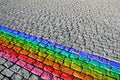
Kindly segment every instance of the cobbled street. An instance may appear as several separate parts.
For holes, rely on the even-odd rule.
[[[77,49],[78,50],[90,53],[90,54],[94,53],[93,54],[106,58],[110,60],[115,61],[120,63],[120,0],[0,0],[0,25],[8,27],[17,30],[45,39],[55,42],[62,45]],[[0,78],[4,80],[9,80],[10,78],[14,80],[20,80],[24,79],[35,80],[41,80],[41,79],[37,77],[37,76],[18,66],[6,61],[5,59],[1,57],[0,60]],[[16,66],[17,70],[19,67],[20,71],[16,71],[12,69]],[[25,74],[27,75],[23,75],[23,73]],[[11,67],[12,64],[13,66]],[[8,73],[5,72],[7,71]]]

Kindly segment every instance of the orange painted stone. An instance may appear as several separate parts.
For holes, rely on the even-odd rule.
[[[85,76],[84,73],[78,72],[76,71],[72,74],[76,77],[82,79],[84,79]]]
[[[70,75],[72,75],[74,71],[71,69],[67,67],[63,66],[61,66],[61,71],[62,71]]]
[[[43,63],[50,66],[53,66],[54,62],[49,60],[45,59]]]
[[[53,68],[59,70],[60,70],[60,64],[56,63],[54,63]]]
[[[28,55],[29,53],[29,52],[25,50],[21,50],[20,53],[21,54]]]
[[[38,61],[43,62],[45,58],[44,58],[40,56],[38,56],[37,59]]]
[[[37,57],[37,55],[32,53],[28,53],[30,54],[28,56],[34,59],[38,58]]]
[[[14,50],[17,52],[21,52],[19,51],[22,50],[20,47],[14,46],[13,49]]]

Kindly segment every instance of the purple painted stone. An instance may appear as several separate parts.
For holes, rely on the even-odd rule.
[[[43,72],[41,69],[37,68],[33,68],[33,70],[31,72],[39,76],[41,76],[41,75]]]
[[[26,64],[27,63],[21,60],[18,60],[16,64],[21,65],[19,66],[24,67]]]
[[[5,53],[6,52],[0,51],[0,56],[3,56]]]
[[[18,59],[12,56],[12,57],[8,60],[15,63]]]
[[[43,72],[41,78],[47,80],[52,80],[52,74],[51,74],[47,72]]]
[[[27,64],[23,67],[29,71],[31,71],[33,68],[34,67],[30,64]]]
[[[8,61],[10,59],[11,55],[10,55],[6,53],[3,57],[7,59]]]

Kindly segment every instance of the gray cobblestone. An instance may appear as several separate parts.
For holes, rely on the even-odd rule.
[[[0,57],[0,64],[4,64],[6,61],[4,58]]]
[[[21,68],[18,73],[19,74],[25,78],[29,78],[29,77],[31,73],[28,71],[22,68]]]
[[[8,61],[4,64],[5,67],[9,68],[14,64]]]
[[[11,80],[9,78],[5,77],[1,80]]]
[[[2,65],[1,65],[0,66],[0,72],[6,67]]]
[[[0,75],[0,80],[2,80],[4,76],[1,74]]]
[[[22,80],[22,76],[19,75],[19,74],[15,74],[10,78],[13,80]]]
[[[41,78],[33,74],[29,77],[29,80],[43,80]]]
[[[22,68],[20,67],[19,66],[15,64],[16,65],[14,65],[11,67],[10,68],[12,71],[17,72]]]
[[[113,52],[117,51],[117,53],[113,53],[118,56],[120,53],[120,27],[120,17],[119,13],[120,13],[119,7],[120,3],[120,0],[93,0],[95,1],[87,0],[20,0],[22,1],[16,0],[0,0],[0,3],[2,3],[2,5],[0,5],[0,25],[2,25],[8,27],[28,33],[32,35],[36,35],[38,37],[43,37],[44,39],[48,39],[57,43],[61,44],[81,50],[88,51],[84,49],[89,47],[90,50],[89,52],[93,52],[94,54],[98,54],[103,57],[108,56],[109,59],[109,55],[113,54],[111,51],[109,52],[109,49],[113,51]],[[116,61],[120,62],[120,57],[115,57],[114,59],[113,55],[113,60],[116,59]],[[104,48],[107,48],[108,50],[104,50]],[[95,49],[93,48],[97,49],[99,50],[93,50]],[[110,54],[106,54],[106,52],[108,53]]]
[[[12,76],[14,72],[12,72],[12,71],[8,69],[4,69],[1,73],[7,76],[7,77],[11,77]]]

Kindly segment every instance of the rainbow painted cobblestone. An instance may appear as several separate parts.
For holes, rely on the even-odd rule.
[[[1,56],[9,61],[14,63],[39,76],[43,79],[48,80],[63,80],[61,79],[68,80],[78,80],[82,79],[83,80],[120,80],[120,63],[115,62],[98,56],[84,52],[71,48],[46,40],[27,34],[26,33],[11,29],[6,27],[0,26],[0,56]]]

